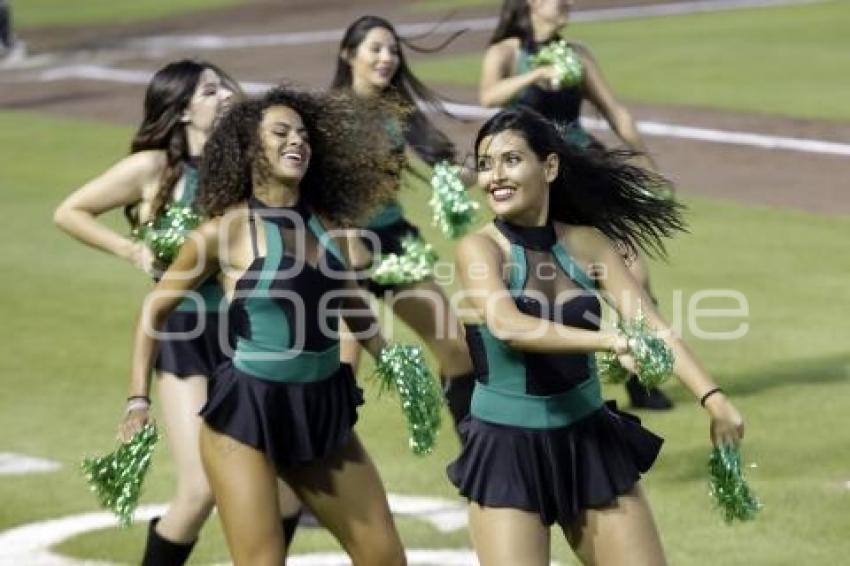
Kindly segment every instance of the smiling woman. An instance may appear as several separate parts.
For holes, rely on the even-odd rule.
[[[53,213],[56,224],[63,230],[85,244],[124,259],[151,276],[157,274],[172,259],[156,253],[147,239],[132,239],[113,230],[98,218],[112,210],[123,208],[133,231],[147,230],[155,236],[160,222],[171,222],[169,214],[174,210],[183,218],[198,216],[198,163],[212,129],[240,93],[237,83],[214,64],[182,59],[166,65],[155,74],[145,92],[143,120],[131,143],[131,154],[68,196]],[[198,443],[200,420],[196,414],[207,398],[208,379],[226,356],[219,338],[219,312],[222,295],[221,286],[211,277],[200,284],[192,298],[182,302],[162,323],[163,337],[153,364],[164,423],[177,469],[176,494],[166,514],[151,521],[142,563],[146,565],[179,566],[189,558],[202,526],[213,509],[213,498],[199,458]],[[127,442],[140,424],[151,418],[150,381],[134,383],[126,403],[119,435]],[[290,516],[298,507],[291,492],[281,483],[282,509],[286,524],[294,524]]]
[[[353,430],[362,396],[350,366],[340,363],[337,327],[340,316],[363,337],[361,345],[375,356],[385,342],[369,328],[376,328],[374,318],[349,315],[368,311],[346,269],[345,241],[335,240],[325,228],[354,224],[391,195],[401,164],[378,117],[383,109],[340,95],[313,94],[280,88],[259,99],[238,103],[220,122],[207,144],[201,169],[199,205],[211,219],[194,232],[148,298],[136,332],[131,387],[144,392],[157,341],[148,328],[157,329],[187,293],[212,276],[217,278],[229,300],[227,333],[236,339],[233,355],[215,369],[201,413],[200,450],[235,565],[283,564],[286,536],[281,527],[275,481],[283,477],[301,500],[341,543],[356,564],[403,564],[404,556],[378,473]],[[125,422],[129,434],[145,424],[147,415]]]
[[[483,124],[474,143],[480,181],[496,220],[460,242],[456,261],[471,308],[482,322],[467,329],[467,338],[477,372],[469,419],[461,423],[462,453],[449,467],[448,476],[470,503],[470,531],[480,562],[488,566],[549,565],[549,527],[557,522],[583,564],[665,564],[665,557],[648,504],[638,484],[641,474],[649,470],[659,452],[662,440],[641,426],[639,420],[603,402],[594,352],[614,352],[625,367],[634,367],[630,342],[622,335],[600,327],[601,298],[605,298],[624,318],[634,318],[642,305],[649,323],[664,333],[668,346],[675,351],[677,375],[710,412],[712,440],[717,444],[736,444],[743,434],[743,419],[680,339],[674,337],[624,263],[611,241],[663,255],[663,239],[684,228],[680,205],[644,190],[665,180],[626,161],[629,153],[580,150],[563,139],[553,124],[529,108],[501,112]]]

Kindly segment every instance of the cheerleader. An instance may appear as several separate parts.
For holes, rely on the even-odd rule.
[[[326,228],[353,225],[381,201],[390,198],[397,175],[384,128],[353,128],[358,119],[367,125],[374,114],[345,98],[276,89],[261,99],[239,103],[224,117],[207,144],[202,165],[200,206],[211,219],[191,235],[148,299],[136,334],[132,373],[132,395],[144,395],[157,341],[145,326],[157,329],[178,306],[181,296],[216,275],[229,301],[228,328],[235,337],[234,356],[218,367],[210,381],[209,399],[201,411],[200,450],[235,565],[281,565],[284,539],[275,492],[277,479],[283,477],[314,516],[335,536],[356,565],[404,565],[405,558],[378,472],[353,430],[362,396],[349,365],[341,364],[337,325],[341,314],[351,329],[364,336],[375,320],[349,315],[365,305],[346,269],[348,244],[331,237]],[[146,415],[130,415],[123,426],[130,434],[147,422]],[[373,356],[384,342],[373,332],[361,343]]]
[[[341,90],[350,90],[358,97],[366,99],[386,99],[400,102],[406,111],[398,140],[411,163],[422,162],[430,166],[442,160],[455,161],[454,145],[427,117],[415,104],[420,101],[439,111],[443,109],[438,97],[415,77],[408,66],[401,46],[402,42],[391,23],[377,16],[362,16],[347,28],[339,47],[336,69],[331,88]],[[367,287],[374,295],[391,301],[393,313],[414,330],[425,342],[438,361],[450,411],[456,425],[467,413],[473,383],[469,354],[464,343],[463,330],[442,289],[431,277],[422,281],[403,285],[383,285],[370,281]],[[402,240],[408,237],[419,237],[420,231],[405,216],[399,202],[393,201],[372,217],[367,226],[373,237],[366,240],[367,245],[377,242],[373,253],[403,253]],[[357,349],[347,340],[343,357],[353,362],[357,359]]]
[[[634,318],[641,307],[649,324],[661,334],[675,356],[675,373],[707,410],[714,444],[738,444],[743,434],[743,419],[688,348],[671,330],[625,265],[613,241],[664,254],[663,238],[684,228],[679,205],[644,191],[662,181],[657,175],[627,163],[620,152],[584,151],[565,141],[553,124],[529,108],[502,111],[483,125],[474,144],[480,182],[495,221],[459,242],[456,259],[466,297],[482,323],[466,330],[476,376],[470,418],[461,424],[462,453],[447,469],[451,480],[469,501],[471,537],[482,566],[549,565],[550,527],[556,523],[583,564],[665,564],[663,549],[639,479],[656,458],[663,440],[642,427],[638,419],[602,401],[594,353],[614,352],[625,367],[635,368],[627,340],[615,332],[600,329],[600,297],[606,297],[623,317]]]
[[[132,228],[136,229],[160,217],[170,208],[197,209],[198,162],[213,126],[239,93],[238,84],[216,66],[202,61],[182,60],[168,64],[156,73],[147,88],[142,123],[132,141],[130,155],[70,195],[56,210],[54,220],[60,228],[83,243],[121,258],[151,276],[165,264],[155,257],[147,243],[116,232],[97,220],[100,215],[116,208],[123,208]],[[177,472],[176,491],[165,515],[151,520],[142,564],[168,566],[185,563],[214,504],[212,494],[201,464],[198,442],[201,419],[196,415],[207,399],[208,379],[215,367],[227,360],[219,340],[218,313],[223,295],[217,282],[209,278],[198,288],[196,295],[181,302],[165,321],[163,331],[176,337],[161,340],[157,357],[153,363],[166,433]],[[124,409],[128,418],[149,419],[150,403],[148,387],[132,391]],[[281,483],[281,502],[285,530],[294,533],[299,505],[292,492]],[[181,339],[178,334],[190,334],[197,329],[201,330],[197,337]],[[125,442],[131,435],[124,431],[119,435]]]
[[[652,170],[657,170],[657,166],[647,152],[645,144],[630,113],[614,96],[591,52],[585,45],[569,42],[570,46],[578,56],[582,70],[581,79],[577,84],[561,87],[559,72],[553,65],[532,66],[531,59],[540,49],[561,38],[560,34],[568,23],[573,0],[504,0],[498,24],[483,60],[479,96],[481,104],[488,107],[515,107],[521,105],[530,107],[557,124],[563,137],[576,146],[602,148],[602,144],[582,128],[579,121],[582,103],[587,100],[599,111],[622,142],[637,154],[636,159]],[[672,401],[658,388],[643,388],[633,376],[625,385],[633,406],[641,408],[663,410],[672,408]],[[648,267],[640,254],[634,253],[627,256],[630,269],[651,296]]]

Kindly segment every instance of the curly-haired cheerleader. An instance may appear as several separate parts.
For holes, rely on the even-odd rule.
[[[202,410],[201,453],[235,565],[278,566],[283,562],[283,536],[275,494],[277,477],[283,477],[307,507],[338,540],[356,565],[404,565],[404,554],[378,473],[353,430],[362,396],[349,365],[341,364],[337,327],[341,314],[351,329],[361,334],[375,320],[349,314],[366,306],[348,272],[340,243],[324,227],[351,226],[391,195],[401,164],[394,164],[385,129],[369,127],[373,112],[340,95],[318,95],[277,88],[261,99],[238,103],[222,120],[206,146],[201,173],[200,205],[211,219],[193,233],[146,302],[146,308],[136,334],[132,378],[135,390],[143,393],[156,342],[145,326],[157,328],[178,305],[180,296],[216,274],[230,302],[228,326],[237,339],[232,359],[218,367],[210,383],[209,399]],[[374,333],[361,344],[374,355],[384,342]],[[127,427],[138,431],[145,421],[135,418]]]
[[[195,208],[198,186],[198,161],[214,124],[228,107],[239,90],[237,83],[214,65],[202,61],[180,60],[169,64],[156,72],[146,90],[143,121],[131,144],[131,154],[68,197],[55,211],[55,220],[59,227],[85,244],[122,258],[149,274],[153,274],[158,263],[146,242],[129,239],[97,221],[97,216],[122,206],[134,228],[160,217],[171,207]],[[201,422],[197,414],[207,398],[208,379],[217,365],[225,361],[218,331],[218,312],[223,294],[215,280],[207,280],[198,289],[197,300],[186,300],[166,319],[163,331],[174,334],[203,329],[195,339],[162,339],[154,365],[165,427],[177,471],[176,493],[165,515],[151,521],[143,561],[145,565],[169,566],[182,564],[187,560],[202,526],[213,508],[213,498],[201,464],[197,441]],[[134,391],[126,406],[127,416],[148,419],[150,402],[147,387]],[[281,505],[286,529],[294,532],[299,505],[291,492],[281,483]]]
[[[351,24],[346,30],[340,44],[332,88],[350,90],[357,96],[366,99],[387,99],[400,102],[406,110],[401,130],[404,146],[409,159],[420,160],[431,166],[441,160],[455,161],[454,145],[427,117],[416,105],[416,101],[422,101],[439,111],[442,107],[438,97],[415,77],[408,66],[402,50],[402,42],[391,23],[377,16],[363,16]],[[422,281],[399,286],[381,285],[370,281],[368,287],[377,297],[389,300],[393,311],[421,337],[438,360],[450,411],[456,425],[466,415],[473,384],[469,354],[464,342],[462,328],[441,288],[431,277]],[[369,220],[367,227],[380,247],[372,252],[402,254],[402,239],[420,234],[416,226],[407,220],[399,203],[395,201],[383,208]],[[356,352],[347,347],[343,357],[350,360],[356,359]]]
[[[462,424],[463,452],[449,467],[449,478],[470,501],[471,536],[482,566],[543,566],[550,563],[550,525],[558,523],[583,564],[665,564],[664,554],[648,504],[637,482],[653,463],[662,443],[635,418],[603,402],[593,353],[608,351],[618,354],[624,367],[634,367],[628,341],[613,331],[599,330],[600,296],[606,296],[623,317],[634,318],[642,307],[649,324],[659,331],[675,356],[675,373],[709,412],[712,440],[717,444],[738,444],[743,433],[743,419],[681,340],[674,336],[623,262],[612,241],[664,253],[662,238],[684,228],[677,203],[646,193],[642,188],[656,185],[661,178],[626,162],[620,152],[582,151],[564,140],[551,122],[528,108],[500,112],[481,127],[475,143],[479,180],[496,220],[460,242],[456,258],[467,298],[483,323],[466,331],[477,374],[470,418]]]
[[[561,39],[560,34],[569,21],[569,15],[573,4],[572,0],[504,0],[498,24],[483,60],[480,88],[480,103],[489,107],[512,107],[523,105],[530,107],[557,124],[562,135],[570,142],[578,146],[602,148],[601,144],[582,128],[579,121],[582,102],[587,100],[602,114],[614,132],[627,147],[639,154],[636,159],[652,170],[657,170],[628,110],[614,96],[590,50],[584,44],[568,43],[580,60],[581,79],[575,84],[565,86],[559,85],[559,70],[553,65],[532,65],[531,60],[542,48]],[[625,385],[633,406],[651,409],[669,409],[673,404],[659,388],[645,389],[633,377]],[[648,267],[642,256],[636,252],[627,256],[630,269],[651,296]]]

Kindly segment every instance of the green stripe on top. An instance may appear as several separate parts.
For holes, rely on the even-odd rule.
[[[545,396],[533,396],[504,390],[477,382],[473,394],[471,409],[472,414],[482,420],[493,423],[537,429],[549,429],[570,426],[602,407],[604,402],[601,395],[601,386],[597,376],[593,375],[575,387],[563,393]]]
[[[522,246],[512,243],[510,247],[510,251],[511,259],[508,284],[510,291],[514,294],[521,292],[524,288],[526,283],[528,274],[527,257],[525,250]]]
[[[245,344],[249,349],[256,346],[261,353],[271,350],[279,351],[291,347],[292,339],[290,325],[284,313],[269,292],[272,284],[277,275],[283,256],[283,243],[277,225],[270,221],[263,219],[266,247],[266,254],[255,287],[250,291],[244,301],[245,308],[249,319],[251,334],[251,341]]]
[[[551,250],[554,256],[556,261],[561,268],[569,277],[573,281],[586,290],[592,291],[596,291],[596,284],[575,261],[562,243],[556,242]]]
[[[338,261],[343,265],[348,265],[342,253],[336,243],[327,232],[321,222],[315,214],[311,214],[307,224],[310,230],[322,246],[335,256]]]
[[[179,199],[176,199],[173,203],[179,206],[195,208],[195,201],[197,197],[198,190],[199,172],[194,166],[188,164],[184,164],[183,171],[183,189]]]
[[[184,298],[178,306],[176,310],[180,312],[217,312],[222,308],[222,304],[225,296],[221,286],[215,278],[211,277],[194,290],[195,295]]]
[[[380,209],[375,215],[370,218],[367,224],[367,228],[382,228],[393,224],[403,218],[403,210],[401,206],[397,201],[393,201]]]
[[[340,347],[338,343],[324,351],[318,352],[293,350],[287,351],[273,350],[267,350],[252,340],[239,337],[237,341],[237,345],[233,363],[236,368],[245,373],[264,380],[291,383],[306,383],[322,381],[331,377],[340,366]]]

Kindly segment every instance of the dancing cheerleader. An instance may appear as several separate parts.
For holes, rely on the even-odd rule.
[[[638,316],[641,310],[675,356],[674,372],[709,412],[711,440],[717,445],[737,445],[743,434],[743,419],[681,339],[675,336],[623,262],[614,241],[664,254],[663,238],[684,228],[679,205],[645,191],[663,179],[626,161],[622,152],[584,151],[564,140],[553,124],[531,109],[503,110],[480,128],[475,145],[479,179],[495,221],[459,242],[456,259],[464,291],[482,323],[466,330],[476,376],[470,419],[461,424],[462,453],[447,469],[451,480],[468,500],[471,536],[482,566],[543,566],[550,563],[550,526],[557,523],[583,564],[665,564],[664,552],[647,502],[638,481],[654,462],[663,440],[642,427],[638,419],[603,402],[594,357],[595,352],[615,352],[624,367],[636,369],[632,343],[614,331],[600,329],[600,298],[605,298],[627,320]]]
[[[438,97],[414,76],[407,64],[398,34],[390,22],[377,16],[362,16],[347,28],[340,44],[332,89],[351,90],[356,96],[366,99],[388,99],[400,102],[407,112],[400,129],[399,139],[409,160],[432,166],[440,160],[455,161],[454,145],[427,117],[415,104],[420,101],[437,110],[443,109]],[[370,280],[367,287],[375,296],[389,300],[394,314],[412,328],[425,342],[438,361],[450,411],[456,425],[467,413],[473,382],[469,354],[464,343],[463,329],[442,290],[432,277],[402,285],[382,285]],[[420,231],[405,216],[400,204],[395,200],[371,218],[367,226],[373,237],[365,239],[367,244],[378,243],[372,251],[376,254],[402,254],[404,238],[420,238]],[[343,356],[356,365],[357,345],[348,340]]]
[[[216,66],[202,61],[182,60],[168,64],[154,75],[145,94],[143,121],[131,143],[131,154],[69,196],[55,211],[55,221],[60,228],[83,243],[121,258],[150,275],[165,266],[165,259],[156,257],[147,242],[120,234],[98,221],[100,214],[123,207],[133,229],[140,230],[173,211],[197,211],[198,162],[213,126],[239,92],[238,84]],[[198,443],[201,419],[196,415],[207,399],[208,378],[216,367],[227,359],[219,339],[218,312],[223,296],[219,283],[209,278],[197,290],[197,294],[181,303],[166,319],[163,330],[175,337],[161,340],[154,365],[163,420],[177,472],[176,492],[164,516],[151,520],[142,564],[162,566],[181,565],[188,559],[201,528],[215,504],[201,462]],[[151,406],[148,387],[133,390],[124,409],[129,420],[148,420]],[[294,534],[299,506],[292,492],[281,483],[281,501],[284,529]],[[195,338],[180,338],[179,334],[191,334],[198,328],[200,332]],[[127,431],[120,432],[121,440],[130,440]]]
[[[380,108],[363,108],[350,98],[275,89],[261,99],[238,103],[222,120],[206,145],[201,174],[200,206],[211,219],[191,235],[146,302],[145,311],[136,332],[132,374],[133,394],[143,394],[157,341],[145,327],[159,328],[186,293],[216,275],[229,299],[228,326],[236,341],[233,357],[216,369],[202,416],[200,447],[234,565],[281,565],[284,539],[275,492],[277,479],[282,476],[314,516],[336,537],[355,565],[404,565],[404,554],[378,473],[353,429],[362,397],[350,366],[341,363],[337,327],[341,314],[350,328],[361,335],[377,325],[373,318],[349,314],[366,306],[346,268],[348,243],[331,237],[326,228],[354,225],[380,202],[390,199],[402,161],[393,157],[384,127],[369,127]],[[380,334],[373,333],[361,343],[373,356],[384,344]],[[124,423],[128,433],[139,431],[146,419],[129,417]]]
[[[575,59],[571,77],[564,78],[565,69],[553,64],[533,64],[534,59],[541,51],[562,41],[560,35],[569,20],[573,0],[504,0],[498,24],[483,60],[479,97],[482,105],[489,107],[515,107],[521,105],[531,107],[556,124],[563,137],[576,146],[602,148],[602,144],[582,128],[579,120],[583,101],[587,100],[599,111],[622,142],[637,153],[636,159],[652,170],[658,170],[649,153],[629,111],[616,100],[591,52],[586,46],[571,42],[567,44]],[[659,388],[643,388],[633,376],[625,385],[633,407],[662,410],[672,408],[672,402]],[[633,273],[651,296],[648,267],[639,253],[625,256]]]

